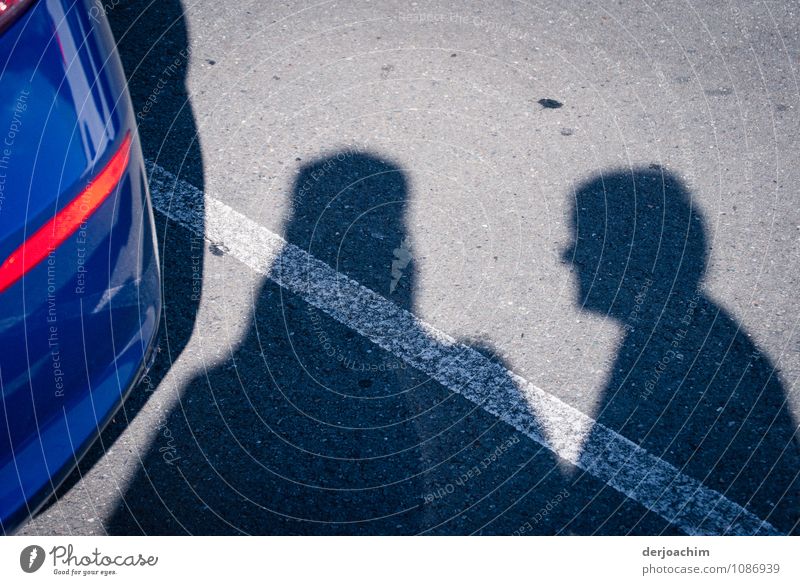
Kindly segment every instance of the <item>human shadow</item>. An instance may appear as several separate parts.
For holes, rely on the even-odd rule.
[[[800,458],[798,454],[797,424],[787,407],[787,396],[776,367],[734,318],[705,294],[702,285],[709,251],[704,220],[680,178],[656,165],[646,168],[605,172],[578,186],[572,206],[573,243],[562,255],[576,273],[580,309],[612,318],[624,328],[624,335],[609,371],[595,419],[787,533],[797,532],[800,515]]]
[[[182,392],[180,403],[164,421],[172,442],[167,453],[158,440],[152,445],[141,470],[125,494],[126,506],[107,523],[111,533],[278,534],[381,533],[414,532],[421,494],[419,428],[414,418],[424,395],[441,391],[430,388],[423,376],[267,278],[254,294],[250,329],[227,361],[192,380]],[[297,176],[284,239],[366,286],[383,292],[400,306],[410,307],[416,274],[404,223],[407,189],[405,174],[393,163],[369,154],[343,151],[303,166]],[[392,259],[400,258],[392,276]],[[272,270],[280,270],[280,257]]]
[[[196,121],[185,81],[190,59],[189,39],[183,5],[180,0],[134,0],[105,8],[127,79],[147,172],[152,184],[155,171],[162,178],[160,189],[169,189],[178,178],[202,190],[204,186],[203,165]],[[203,263],[203,240],[185,228],[170,220],[156,207],[155,219],[161,267],[162,307],[158,341],[151,370],[129,394],[122,407],[75,469],[39,513],[43,513],[74,486],[105,454],[140,411],[186,346],[193,330],[201,295]],[[194,203],[202,227],[204,215],[202,198]]]
[[[253,308],[246,334],[225,361],[198,375],[182,390],[179,404],[164,418],[163,431],[155,438],[124,497],[125,504],[105,525],[110,534],[149,534],[495,534],[620,533],[639,523],[641,533],[671,531],[666,522],[649,514],[586,473],[577,479],[563,477],[553,454],[482,408],[480,390],[490,383],[505,403],[520,402],[518,388],[488,343],[444,345],[421,329],[412,330],[428,354],[442,353],[445,369],[467,357],[477,369],[455,392],[407,363],[429,366],[429,359],[383,351],[393,335],[408,335],[388,322],[379,325],[368,315],[366,327],[379,327],[384,346],[373,342],[304,300],[304,284],[280,287],[288,272],[300,270],[312,288],[314,270],[302,271],[305,262],[320,262],[383,298],[407,325],[413,320],[418,262],[408,223],[408,181],[401,167],[384,155],[348,148],[302,164],[295,179],[284,236],[290,245],[311,255],[302,257],[285,248],[269,269],[271,274],[253,292]],[[351,324],[363,320],[357,311],[369,309],[369,302],[343,307]],[[339,295],[339,289],[323,291],[327,295]]]

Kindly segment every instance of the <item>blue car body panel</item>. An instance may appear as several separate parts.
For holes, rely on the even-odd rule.
[[[105,17],[90,0],[40,0],[0,36],[0,263],[86,187],[130,135],[133,140],[127,169],[114,191],[76,232],[0,296],[0,529],[8,534],[51,495],[108,422],[140,374],[156,337],[160,312],[160,279],[152,213],[138,134],[121,64]]]

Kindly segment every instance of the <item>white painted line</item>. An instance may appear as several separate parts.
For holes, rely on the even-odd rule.
[[[264,275],[405,362],[504,421],[571,464],[588,472],[626,496],[638,502],[689,534],[780,534],[773,526],[639,446],[474,350],[462,344],[371,290],[352,280],[233,209],[156,165],[149,164],[150,186],[154,207],[178,223],[216,244],[225,246],[231,255],[257,273]]]

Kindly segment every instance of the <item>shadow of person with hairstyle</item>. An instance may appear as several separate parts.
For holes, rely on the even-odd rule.
[[[579,306],[584,310],[610,317],[624,327],[624,335],[609,373],[596,419],[785,532],[797,532],[800,515],[800,493],[797,424],[787,407],[787,397],[776,368],[734,319],[705,294],[701,285],[709,253],[704,222],[681,179],[657,166],[604,173],[584,183],[576,190],[572,211],[573,242],[562,258],[571,264],[577,276]]]
[[[131,392],[121,408],[83,459],[39,514],[43,513],[54,503],[72,489],[105,454],[140,411],[183,351],[191,336],[201,295],[204,241],[185,228],[166,218],[157,205],[168,200],[177,178],[203,190],[204,172],[196,122],[186,83],[186,78],[191,55],[184,8],[180,0],[134,0],[129,2],[106,6],[106,13],[126,75],[154,202],[156,230],[161,265],[162,307],[158,344],[153,365],[148,374]],[[203,199],[194,201],[201,232],[204,219]],[[96,19],[99,2],[89,14]],[[156,202],[156,189],[160,190],[161,200]]]
[[[422,402],[443,400],[442,391],[406,365],[278,284],[285,257],[279,254],[263,283],[254,292],[248,331],[224,362],[194,378],[182,392],[179,406],[166,416],[164,427],[170,429],[173,455],[166,459],[154,443],[125,495],[126,506],[111,518],[106,528],[111,533],[275,534],[416,533],[421,492],[419,423],[415,420]],[[292,207],[284,235],[285,239],[343,274],[382,294],[405,309],[412,305],[415,274],[410,242],[406,237],[405,216],[408,187],[404,172],[395,163],[373,155],[350,150],[337,152],[300,167],[292,192]]]

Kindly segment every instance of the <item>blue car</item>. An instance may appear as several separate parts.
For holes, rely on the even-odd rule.
[[[155,344],[161,307],[160,278],[153,217],[134,114],[114,40],[100,4],[89,0],[3,0],[0,4],[0,397],[0,530],[8,535],[38,509],[72,470],[145,371]]]

